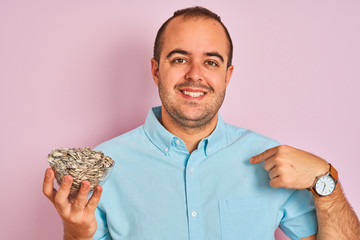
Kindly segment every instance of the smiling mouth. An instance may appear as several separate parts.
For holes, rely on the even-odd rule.
[[[183,94],[191,97],[200,97],[206,94],[204,93],[206,92],[195,92],[183,90],[184,91],[181,91]]]

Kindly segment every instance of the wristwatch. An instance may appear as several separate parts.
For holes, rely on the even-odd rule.
[[[328,173],[322,176],[318,176],[315,180],[313,185],[311,187],[307,188],[308,191],[312,191],[313,195],[317,197],[322,197],[330,195],[335,189],[336,185],[338,182],[338,173],[336,169],[329,163],[329,168],[330,166]]]

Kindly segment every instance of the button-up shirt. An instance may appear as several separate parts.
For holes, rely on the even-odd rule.
[[[103,194],[95,213],[98,226],[94,239],[135,240],[251,240],[261,240],[274,239],[274,232],[278,226],[292,239],[299,239],[316,233],[317,227],[316,216],[311,194],[305,190],[299,190],[270,187],[268,174],[264,169],[262,164],[253,165],[248,162],[251,157],[278,145],[276,141],[249,130],[233,126],[224,122],[220,115],[215,129],[208,137],[201,140],[197,148],[190,155],[183,140],[170,133],[161,124],[161,106],[151,109],[144,125],[100,145],[97,148],[113,159],[115,164],[108,179],[103,185]]]

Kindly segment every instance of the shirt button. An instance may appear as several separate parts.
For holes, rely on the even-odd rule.
[[[189,173],[193,174],[191,173],[193,173],[193,169],[191,168],[189,169]]]
[[[166,152],[168,152],[168,148],[166,146],[164,150]]]
[[[178,139],[176,139],[175,142],[178,146],[180,144],[180,140]]]
[[[198,212],[194,211],[191,213],[192,217],[195,217],[193,218],[197,217],[197,213]]]

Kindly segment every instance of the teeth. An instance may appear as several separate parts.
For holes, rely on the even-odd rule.
[[[206,93],[202,92],[195,92],[183,91],[183,94],[193,97],[199,97],[204,95]]]

